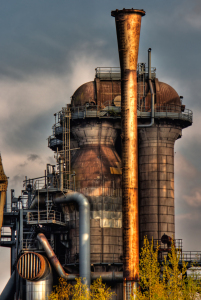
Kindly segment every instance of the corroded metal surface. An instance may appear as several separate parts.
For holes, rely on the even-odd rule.
[[[64,270],[60,263],[60,262],[54,252],[47,239],[44,234],[40,233],[37,236],[37,238],[40,242],[44,249],[49,260],[54,267],[57,272],[58,273],[60,277],[62,277],[66,279],[70,279],[72,280],[76,278],[76,275],[71,274],[67,274]]]
[[[32,281],[34,280],[35,281],[39,280],[46,276],[49,272],[49,266],[47,260],[41,255],[37,253],[33,252],[27,252],[20,257],[17,264],[17,269],[20,276],[24,279],[26,279]]]
[[[165,232],[167,234],[174,239],[175,230],[174,213],[174,144],[177,138],[181,137],[181,127],[172,122],[172,124],[166,124],[167,122],[159,121],[161,122],[150,128],[143,128],[139,129],[139,178],[140,182],[139,193],[140,203],[139,207],[140,211],[140,245],[143,246],[143,242],[145,235],[149,240],[156,239],[160,239]]]
[[[38,300],[47,299],[49,298],[49,294],[52,292],[53,286],[53,275],[51,271],[44,279],[37,281],[30,281],[26,280],[26,300]]]
[[[77,121],[73,121],[71,125],[72,134],[78,143],[78,149],[72,160],[72,171],[75,172],[75,190],[86,196],[90,203],[91,233],[93,237],[91,240],[91,259],[93,263],[110,262],[122,262],[121,257],[123,253],[122,238],[122,204],[121,181],[121,160],[115,148],[116,144],[116,139],[120,132],[120,121],[112,119],[108,120],[93,118],[87,118]],[[76,253],[79,253],[79,235],[78,231],[79,221],[79,215],[74,206],[67,206],[64,207],[66,220],[69,221],[70,229],[69,228],[70,242],[70,261],[74,261]]]
[[[156,96],[156,103],[157,107],[162,106],[160,107],[164,107],[167,105],[171,105],[172,108],[171,111],[180,112],[181,112],[181,101],[179,96],[175,89],[169,85],[163,82],[158,81],[158,80],[156,77],[152,83],[153,84],[154,92]],[[151,110],[151,95],[149,91],[148,84],[146,81],[145,86],[146,95],[145,102],[145,106],[146,108],[150,107]]]
[[[88,119],[84,120],[79,124],[75,123],[72,127],[72,133],[77,140],[80,148],[72,160],[72,171],[76,172],[75,181],[75,187],[77,191],[87,196],[91,206],[91,219],[100,219],[100,227],[106,227],[121,228],[122,211],[121,200],[121,160],[115,149],[115,145],[116,139],[120,126],[119,122],[103,120],[92,120]],[[72,220],[71,215],[70,218]]]
[[[121,97],[122,101],[121,105],[122,111],[122,183],[123,205],[123,257],[124,267],[123,276],[126,281],[138,281],[139,273],[139,236],[138,213],[138,153],[137,120],[137,66],[139,43],[141,23],[141,17],[146,13],[142,10],[131,9],[131,10],[124,9],[120,11],[117,10],[110,13],[115,17],[118,43],[121,72],[121,78],[122,82],[121,87]]]
[[[109,105],[111,105],[113,100],[116,96],[120,96],[121,92],[121,84],[120,80],[111,81],[109,80],[100,80],[99,78],[95,78],[94,81],[91,81],[84,84],[79,87],[73,94],[71,103],[72,107],[82,106],[87,105],[99,105],[103,107]]]

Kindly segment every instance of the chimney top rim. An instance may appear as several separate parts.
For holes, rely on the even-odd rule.
[[[139,14],[142,16],[143,16],[147,13],[142,9],[132,9],[134,8],[130,9],[127,9],[123,8],[122,10],[118,10],[118,9],[111,11],[111,16],[115,17],[116,16],[119,14],[130,14],[134,13]]]

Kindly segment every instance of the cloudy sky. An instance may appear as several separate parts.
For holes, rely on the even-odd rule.
[[[176,237],[183,239],[185,250],[201,250],[200,230],[201,226],[201,127],[201,101],[200,97],[201,75],[201,0],[137,0],[133,1],[127,0],[31,0],[2,0],[0,4],[0,126],[0,149],[6,174],[9,178],[8,195],[11,188],[16,189],[16,197],[20,192],[24,176],[33,177],[43,175],[46,163],[53,162],[53,153],[47,147],[47,138],[51,133],[51,127],[54,121],[53,114],[58,111],[70,101],[70,97],[78,86],[94,78],[94,69],[99,66],[119,66],[115,22],[111,15],[111,10],[126,8],[137,8],[146,10],[146,15],[142,20],[139,62],[147,62],[147,48],[152,47],[152,65],[156,67],[158,79],[173,86],[179,94],[184,96],[183,103],[194,112],[194,125],[183,131],[183,137],[175,143],[175,198],[176,220]],[[9,277],[9,251],[0,247],[0,270],[4,269],[6,273],[0,272],[0,291]]]

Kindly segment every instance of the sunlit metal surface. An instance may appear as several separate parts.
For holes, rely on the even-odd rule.
[[[138,281],[139,271],[139,243],[138,198],[138,147],[137,124],[137,67],[139,43],[141,23],[141,17],[145,15],[144,10],[126,9],[113,11],[111,15],[115,17],[118,43],[122,82],[121,87],[121,100],[122,122],[122,176],[123,204],[123,255],[124,269],[123,276],[126,281]],[[125,294],[124,298],[129,299]]]
[[[43,233],[39,233],[37,236],[38,241],[39,240],[45,251],[49,260],[54,267],[57,272],[59,276],[69,280],[72,280],[76,278],[76,275],[72,274],[67,274],[64,270],[59,261],[53,250],[48,241]]]
[[[20,276],[24,279],[25,279],[32,281],[36,281],[47,276],[50,271],[50,266],[46,258],[39,254],[34,252],[27,252],[20,257],[17,264],[17,269]]]
[[[34,282],[26,280],[26,300],[47,300],[50,293],[51,293],[53,284],[53,279],[52,272],[50,272],[48,276],[42,280]]]

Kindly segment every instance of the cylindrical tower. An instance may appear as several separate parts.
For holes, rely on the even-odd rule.
[[[121,87],[121,102],[122,124],[122,186],[123,240],[123,260],[124,264],[123,268],[124,286],[124,299],[130,299],[130,294],[133,293],[134,285],[139,280],[139,228],[138,224],[139,220],[138,213],[138,147],[137,124],[137,69],[139,42],[141,23],[141,17],[145,15],[144,10],[126,9],[113,11],[111,15],[115,17],[118,43],[122,82]]]
[[[139,188],[140,228],[140,247],[143,243],[145,235],[151,241],[152,239],[160,241],[163,234],[166,234],[172,238],[175,237],[174,202],[174,144],[177,139],[181,137],[182,133],[182,129],[192,124],[192,111],[185,111],[185,106],[182,106],[180,98],[178,94],[171,86],[159,81],[156,78],[152,80],[156,100],[154,109],[155,123],[150,127],[146,127],[146,118],[142,118],[142,112],[139,119],[139,124],[145,124],[143,128],[139,128],[138,132],[139,144]],[[149,112],[151,105],[150,93],[147,93],[145,100],[145,105],[142,110]]]
[[[159,124],[155,124],[155,126],[148,128],[139,129],[139,167],[140,189],[140,234],[141,246],[146,235],[149,240],[156,239],[160,240],[164,233],[173,238],[175,233],[174,210],[174,144],[177,138],[181,137],[181,126],[160,122]]]

